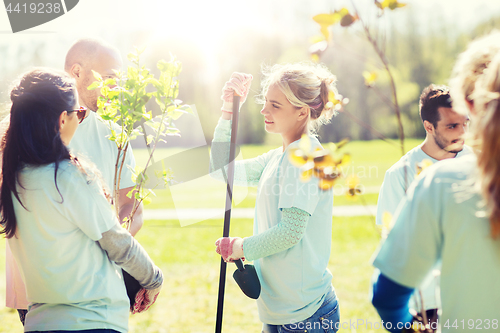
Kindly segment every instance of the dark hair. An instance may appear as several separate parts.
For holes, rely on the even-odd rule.
[[[437,124],[440,119],[440,115],[438,111],[438,107],[451,108],[452,105],[449,88],[443,85],[436,85],[432,84],[424,89],[420,97],[419,110],[420,116],[423,123],[426,120],[432,124],[436,129]]]
[[[2,215],[0,222],[4,228],[0,234],[6,234],[7,239],[13,237],[16,232],[16,224],[12,195],[26,208],[21,201],[17,189],[18,184],[22,187],[18,180],[18,172],[26,163],[35,166],[55,163],[54,180],[58,191],[56,179],[59,161],[72,158],[68,149],[62,142],[59,131],[59,117],[62,112],[73,109],[76,103],[76,98],[74,81],[66,73],[44,68],[38,68],[27,73],[22,76],[19,83],[13,88],[10,95],[12,103],[10,114],[10,123],[1,145],[3,151],[2,168],[2,178],[0,194],[0,211]]]

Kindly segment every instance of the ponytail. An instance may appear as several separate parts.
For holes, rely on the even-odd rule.
[[[306,107],[310,108],[310,114],[308,126],[310,132],[315,133],[321,124],[327,124],[336,113],[335,105],[329,101],[331,93],[336,97],[338,94],[335,83],[337,78],[324,65],[309,63],[296,63],[294,64],[279,64],[263,69],[264,78],[262,81],[262,90],[261,94],[258,98],[260,102],[264,104],[266,94],[271,85],[276,84],[286,97],[291,104],[297,108]]]
[[[488,217],[489,216],[491,232],[492,237],[497,238],[500,234],[500,137],[498,133],[500,129],[500,54],[498,54],[483,75],[478,81],[473,96],[475,111],[478,114],[475,126],[474,132],[479,150],[478,154],[478,166],[480,174],[480,185]]]

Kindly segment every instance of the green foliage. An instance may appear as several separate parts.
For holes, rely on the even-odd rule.
[[[116,197],[119,187],[121,176],[130,142],[140,136],[144,137],[150,151],[150,155],[143,169],[138,168],[133,170],[133,179],[136,184],[133,190],[128,193],[129,198],[134,196],[137,201],[129,219],[130,220],[141,202],[149,201],[148,196],[155,193],[151,190],[143,187],[147,179],[145,172],[150,163],[157,144],[169,136],[180,136],[180,131],[175,126],[173,121],[178,119],[184,114],[193,112],[188,105],[183,105],[181,100],[177,99],[179,92],[179,77],[182,67],[180,62],[173,56],[169,62],[162,60],[158,61],[157,66],[160,72],[159,77],[155,78],[148,68],[140,63],[140,57],[144,50],[136,48],[135,53],[130,53],[127,58],[132,64],[124,72],[116,71],[115,77],[104,80],[98,73],[94,71],[95,82],[89,86],[89,90],[100,89],[101,95],[98,101],[99,108],[97,112],[108,125],[111,130],[110,140],[115,142],[119,152],[115,166],[114,197]],[[147,104],[150,100],[154,100],[160,109],[160,114],[154,117],[152,111],[147,109]],[[171,180],[171,175],[167,169],[160,176],[168,184]],[[150,128],[147,133],[145,127]]]

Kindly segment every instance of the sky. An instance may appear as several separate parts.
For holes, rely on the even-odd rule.
[[[277,35],[281,38],[307,40],[315,35],[319,35],[319,27],[311,20],[314,15],[331,11],[346,6],[350,8],[350,0],[174,0],[80,0],[75,8],[57,19],[19,33],[12,33],[6,11],[0,8],[0,52],[2,47],[8,47],[7,59],[0,63],[0,75],[16,62],[23,64],[23,59],[18,56],[21,48],[27,57],[37,43],[44,42],[43,59],[50,59],[42,65],[59,68],[63,64],[65,52],[72,42],[81,37],[101,37],[115,44],[120,44],[116,39],[117,32],[143,32],[139,46],[157,45],[172,37],[186,41],[195,46],[207,63],[211,63],[222,51],[226,53],[227,45],[223,45],[226,36],[244,31]],[[452,33],[466,32],[477,24],[493,16],[500,16],[500,0],[399,0],[416,9],[416,22],[423,22],[416,28],[422,31],[445,25],[454,27]],[[400,10],[388,13],[388,20],[403,30],[407,28],[407,14]],[[362,14],[373,14],[373,0],[353,0]],[[131,51],[130,46],[122,41],[124,54]],[[8,77],[0,77],[0,81],[12,79]],[[311,24],[305,24],[310,16]],[[241,46],[246,41],[242,37]]]
[[[223,36],[239,29],[249,29],[287,34],[289,23],[293,24],[296,15],[313,15],[351,4],[346,0],[178,0],[81,0],[74,9],[61,17],[24,32],[12,35],[6,12],[0,9],[0,44],[22,42],[26,40],[40,38],[40,34],[71,35],[76,36],[106,34],[113,30],[136,31],[150,31],[149,38],[153,41],[172,35],[192,40],[207,54],[213,53]],[[417,9],[417,20],[424,22],[419,29],[425,29],[428,25],[450,23],[457,27],[458,31],[465,30],[494,15],[500,15],[500,0],[400,0]],[[354,0],[361,12],[372,6],[372,0]],[[404,29],[406,25],[404,15],[392,15],[393,20]],[[316,28],[312,25],[309,29]]]

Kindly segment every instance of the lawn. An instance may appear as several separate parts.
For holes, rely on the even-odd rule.
[[[172,333],[183,332],[190,333],[214,331],[220,258],[214,251],[214,241],[222,235],[222,220],[208,220],[186,227],[180,227],[177,220],[148,220],[137,237],[155,262],[165,273],[165,285],[155,305],[145,313],[130,316],[130,333]],[[339,297],[341,317],[346,329],[341,331],[362,332],[370,332],[381,331],[361,325],[356,328],[349,324],[358,323],[376,322],[378,318],[369,301],[370,278],[373,271],[369,263],[379,241],[379,234],[373,223],[373,217],[368,216],[345,218],[333,217],[332,249],[329,267],[333,275],[333,284]],[[365,186],[380,186],[386,169],[399,159],[399,150],[394,146],[378,141],[371,142],[353,142],[347,145],[345,150],[352,154],[352,168]],[[260,332],[261,325],[259,321],[255,302],[242,294],[230,275],[235,268],[230,264],[227,279],[223,332]],[[11,333],[22,332],[22,328],[18,319],[17,312],[0,306],[0,333]],[[231,226],[231,235],[248,236],[252,234],[252,219],[233,219]],[[160,190],[147,209],[164,208],[174,208],[173,202],[168,190]],[[0,238],[0,300],[5,299],[5,239]],[[268,150],[273,147],[244,146],[242,155],[246,158],[250,158]],[[251,189],[245,198],[237,207],[252,207],[256,193]],[[376,204],[377,193],[365,194],[365,202],[372,204]],[[335,205],[349,203],[342,195],[335,198]],[[138,163],[145,158],[144,151],[135,151]],[[416,145],[419,141],[407,141],[407,150]],[[191,207],[198,207],[198,201],[192,200]],[[168,154],[173,152],[166,151],[162,153]]]

